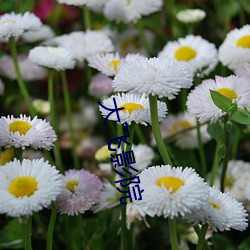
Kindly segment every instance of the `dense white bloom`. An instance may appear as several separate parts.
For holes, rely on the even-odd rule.
[[[176,41],[172,41],[167,43],[159,54],[159,57],[165,57],[167,56],[181,62],[185,63],[186,67],[188,67],[195,73],[199,76],[208,75],[215,67],[218,61],[217,56],[217,51],[215,45],[211,43],[199,36],[189,35],[184,38],[180,38]]]
[[[26,31],[39,29],[42,24],[39,18],[32,13],[28,12],[26,12],[23,14],[17,14],[13,12],[9,13],[7,13],[1,16],[0,17],[0,42],[7,42],[11,36],[12,37],[18,38]]]
[[[0,146],[4,146],[5,148],[14,147],[18,148],[20,147],[23,149],[30,146],[36,149],[39,148],[43,148],[49,150],[53,147],[53,144],[57,137],[54,131],[48,122],[45,121],[36,117],[32,119],[30,117],[26,117],[26,115],[20,115],[20,118],[14,118],[13,116],[1,117],[0,120]]]
[[[99,73],[93,76],[88,88],[88,91],[89,95],[99,98],[106,97],[110,95],[113,91],[112,84],[112,79],[103,74]]]
[[[127,122],[129,126],[133,122],[145,125],[146,126],[149,122],[151,125],[151,120],[149,102],[148,98],[144,95],[133,94],[129,94],[121,93],[123,94],[113,95],[109,99],[104,99],[102,103],[104,107],[103,108],[100,104],[99,108],[105,119],[109,115],[111,111],[104,108],[105,107],[111,109],[115,109],[114,97],[118,108],[125,108],[119,111],[120,124]],[[158,101],[158,113],[159,121],[163,119],[166,115],[167,111],[167,107],[165,103]],[[107,119],[119,122],[118,121],[118,117],[115,111]]]
[[[89,57],[98,53],[103,53],[112,52],[114,48],[111,40],[104,32],[100,31],[92,31],[88,30],[85,32],[77,31],[72,33],[59,36],[53,39],[52,42],[53,43],[70,51],[74,56],[77,60],[81,62]]]
[[[207,223],[215,231],[220,230],[218,231],[223,231],[233,229],[241,231],[245,230],[248,225],[247,220],[247,213],[242,204],[234,199],[227,193],[223,193],[219,190],[215,188],[210,188],[210,195],[207,203],[204,207],[200,209],[200,211],[187,216],[188,221]]]
[[[26,55],[19,55],[18,58],[18,62],[20,71],[22,78],[26,81],[33,81],[42,80],[46,78],[47,74],[47,70],[44,68],[37,65],[30,60],[29,59]],[[12,80],[13,80],[17,79],[16,72],[13,61],[12,57],[8,55],[7,55],[0,57],[0,74]]]
[[[144,170],[139,174],[140,182],[140,189],[145,190],[142,194],[142,199],[134,201],[142,211],[151,216],[161,216],[173,218],[179,215],[183,216],[191,213],[195,210],[198,210],[204,206],[207,202],[209,194],[209,189],[207,184],[195,172],[193,168],[181,168],[183,167],[172,168],[169,164],[164,166],[158,166],[150,167]]]
[[[216,91],[221,94],[231,99],[237,103],[238,107],[244,108],[250,106],[250,78],[241,77],[233,75],[226,77],[215,76],[215,81],[211,79],[205,80],[193,90],[189,93],[187,103],[187,108],[190,113],[198,118],[200,122],[206,122],[208,121],[215,122],[221,117],[226,114],[214,104],[210,94],[210,89]]]
[[[46,25],[42,25],[39,29],[25,32],[24,34],[23,32],[22,39],[26,42],[31,43],[36,42],[45,41],[53,38],[55,35],[54,31],[52,30],[50,26]]]
[[[231,31],[227,34],[226,38],[220,47],[218,52],[218,56],[221,63],[226,66],[232,70],[235,70],[241,64],[247,62],[249,62],[250,54],[250,25],[246,25],[239,29],[235,29]]]
[[[73,69],[75,65],[75,60],[72,54],[67,50],[63,48],[57,47],[58,48],[52,47],[39,46],[30,50],[29,55],[29,59],[33,62],[41,66],[42,66],[55,69],[59,71],[69,69]]]
[[[178,62],[172,59],[167,57],[161,58],[141,58],[137,60],[127,61],[124,65],[119,71],[115,77],[113,83],[114,91],[121,91],[126,92],[143,94],[150,95],[157,95],[161,98],[162,97],[166,97],[169,99],[174,99],[177,94],[179,93],[181,88],[190,88],[192,84],[193,75],[191,71],[185,67],[184,63]]]
[[[197,131],[196,127],[197,125],[195,117],[190,114],[191,113],[185,112],[183,113],[179,113],[175,115],[173,114],[169,114],[160,124],[160,128],[162,136],[165,139],[174,135],[176,135],[174,139],[175,141],[175,145],[183,149],[190,149],[197,148],[198,146]],[[211,138],[207,132],[207,125],[204,125],[200,127],[201,139],[203,143],[204,143],[208,142]],[[151,136],[152,140],[152,142],[155,146],[155,141],[153,135]],[[185,129],[189,129],[188,131],[184,132]]]
[[[43,209],[51,204],[61,192],[62,184],[61,176],[56,168],[50,165],[42,159],[36,160],[29,160],[25,159],[21,162],[15,159],[13,162],[10,162],[0,168],[0,193],[2,201],[0,204],[0,213],[3,213],[13,217],[19,217],[26,216]]]
[[[61,3],[69,5],[80,6],[86,5],[90,7],[98,7],[103,5],[106,1],[107,0],[57,0],[58,3]]]
[[[176,18],[181,22],[186,23],[190,23],[199,22],[205,18],[206,14],[206,12],[200,9],[187,9],[180,11],[176,14]]]
[[[89,66],[94,68],[98,70],[102,73],[108,76],[112,76],[116,75],[120,68],[128,61],[137,60],[140,58],[144,58],[142,55],[138,54],[128,54],[125,58],[121,58],[119,54],[120,53],[107,53],[105,54],[97,54],[93,56],[88,58]]]
[[[163,0],[149,0],[145,1],[141,0],[109,0],[104,7],[104,14],[107,19],[118,22],[126,22],[124,23],[134,22],[138,21],[143,15],[148,15],[155,12],[160,10],[163,4]]]

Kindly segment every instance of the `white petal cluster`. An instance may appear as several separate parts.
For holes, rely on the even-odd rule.
[[[145,190],[142,194],[142,200],[137,200],[133,201],[147,214],[151,216],[164,216],[164,218],[173,218],[179,216],[179,215],[184,216],[198,210],[204,206],[207,202],[209,194],[209,189],[207,184],[198,175],[192,168],[183,168],[181,167],[173,168],[169,165],[162,166],[156,166],[150,167],[144,170],[139,174],[140,180],[140,189]],[[160,179],[164,180],[161,186],[157,183]],[[179,183],[183,183],[182,184],[178,186]]]
[[[211,228],[215,231],[219,230],[220,231],[230,230],[233,229],[241,231],[245,230],[248,225],[247,221],[247,213],[242,204],[234,199],[227,193],[223,193],[219,190],[215,188],[210,188],[210,195],[207,204],[197,212],[187,216],[188,220],[190,221],[206,223],[211,226]]]
[[[159,54],[159,57],[169,57],[181,62],[185,63],[186,67],[189,67],[193,72],[199,76],[207,75],[214,69],[218,62],[217,55],[217,50],[214,44],[209,42],[201,37],[199,36],[189,35],[183,38],[180,38],[176,41],[171,41],[166,44],[163,49]],[[184,60],[180,60],[176,55],[177,51],[182,48],[188,48],[192,49],[195,53],[192,58]]]
[[[89,7],[98,7],[103,5],[106,1],[104,0],[57,0],[58,4],[59,3],[70,5],[79,6],[87,5]]]
[[[49,206],[51,202],[56,200],[56,197],[60,194],[62,187],[62,183],[61,176],[58,171],[55,167],[50,165],[42,159],[30,160],[25,159],[21,162],[15,159],[13,162],[10,162],[0,168],[0,193],[2,201],[0,204],[0,214],[6,214],[13,217],[19,217],[31,215],[35,212],[39,211]],[[17,197],[11,193],[9,189],[12,181],[20,177],[30,177],[35,179],[37,183],[37,189],[33,194],[29,196]]]
[[[150,113],[149,102],[148,98],[144,95],[132,94],[127,94],[123,93],[120,95],[113,95],[109,98],[103,100],[102,105],[110,109],[114,109],[115,108],[113,99],[114,97],[117,105],[117,108],[124,107],[124,110],[120,110],[119,113],[120,123],[122,124],[126,122],[129,126],[133,122],[147,126],[147,123],[151,124],[151,118]],[[160,122],[166,115],[167,111],[167,107],[165,103],[158,101],[158,116]],[[108,116],[111,111],[103,108],[102,106],[99,106],[100,111],[104,118]],[[108,119],[118,122],[118,117],[116,113],[117,112],[113,112]]]
[[[148,1],[140,0],[108,0],[104,7],[104,14],[107,19],[118,22],[122,22],[126,23],[135,22],[139,20],[142,16],[151,14],[160,10],[163,4],[163,0],[146,0]]]
[[[120,57],[119,53],[107,53],[105,54],[97,54],[93,56],[88,58],[89,66],[98,70],[102,73],[108,76],[113,76],[117,74],[117,73],[120,69],[127,61],[131,61],[140,59],[141,58],[145,58],[145,57],[139,54],[129,54],[123,58]]]
[[[178,62],[170,58],[166,57],[160,58],[140,58],[137,60],[127,61],[124,65],[119,71],[115,77],[113,83],[114,91],[118,91],[134,93],[150,95],[156,95],[160,97],[166,97],[169,99],[174,99],[176,95],[180,92],[181,88],[190,88],[192,84],[193,74],[190,70],[185,67],[184,63]]]
[[[52,128],[49,123],[44,120],[36,118],[35,116],[32,120],[30,117],[26,117],[26,115],[20,115],[19,119],[12,116],[2,117],[0,119],[0,146],[7,148],[12,147],[25,149],[23,148],[28,147],[32,147],[36,149],[45,148],[43,149],[49,150],[53,148],[53,144],[57,138],[56,134]],[[14,131],[13,132],[10,125],[14,123],[17,123]]]
[[[221,117],[225,114],[225,113],[214,104],[210,94],[210,89],[216,91],[221,89],[225,89],[229,91],[234,91],[231,93],[235,93],[237,97],[232,99],[237,103],[238,107],[244,108],[250,106],[250,78],[241,77],[233,75],[226,77],[215,76],[215,80],[209,79],[205,80],[193,90],[189,93],[187,103],[187,108],[190,113],[198,118],[200,122],[205,122],[209,121],[213,123],[217,121]]]
[[[9,13],[7,13],[1,16],[0,19],[0,42],[8,42],[9,38],[12,37],[19,38],[25,31],[34,30],[40,28],[42,24],[39,18],[32,13],[28,12],[26,12],[23,14],[17,14],[13,12]]]
[[[219,61],[224,65],[228,67],[229,69],[234,70],[241,64],[247,62],[249,62],[250,52],[250,25],[248,24],[239,29],[235,29],[229,32],[226,37],[224,41],[219,48],[218,53]],[[241,39],[245,39],[245,44],[243,43],[244,44],[239,43]]]
[[[85,32],[77,31],[54,38],[52,41],[54,43],[58,46],[62,47],[66,49],[71,52],[76,59],[81,62],[85,59],[98,53],[103,53],[112,52],[114,48],[111,40],[104,32],[98,31],[92,31],[88,30]]]
[[[193,23],[202,21],[206,16],[206,12],[200,9],[186,9],[181,11],[180,11],[176,14],[176,18],[181,22],[186,23]]]
[[[55,35],[54,31],[52,30],[50,26],[46,25],[42,25],[41,27],[36,30],[31,30],[24,33],[23,32],[22,38],[24,41],[29,43],[40,42],[48,40],[53,38]]]
[[[29,54],[29,58],[32,62],[37,64],[38,65],[54,69],[58,71],[69,69],[73,69],[75,65],[75,60],[71,52],[63,48],[57,47],[51,47],[39,46],[30,50]]]

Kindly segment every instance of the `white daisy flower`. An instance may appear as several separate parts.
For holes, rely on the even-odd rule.
[[[102,105],[104,106],[103,108],[100,104],[99,109],[104,117],[105,119],[109,115],[111,111],[104,108],[105,107],[111,109],[115,109],[113,97],[115,99],[118,108],[125,108],[119,111],[120,123],[123,124],[127,122],[128,126],[133,122],[147,126],[147,123],[151,123],[150,111],[148,98],[144,95],[133,94],[129,94],[121,93],[123,94],[113,95],[107,99],[103,100]],[[165,103],[158,101],[158,115],[160,121],[166,116],[167,111],[167,107]],[[107,118],[110,120],[117,121],[118,123],[118,118],[116,112],[114,112]]]
[[[62,184],[61,176],[56,168],[50,165],[42,159],[32,160],[25,159],[21,162],[15,159],[13,162],[8,163],[0,168],[0,192],[1,196],[0,213],[3,213],[13,217],[20,217],[30,215],[47,207],[52,203],[61,192]]]
[[[181,22],[186,23],[193,23],[202,21],[206,16],[206,12],[200,9],[185,9],[180,11],[176,14],[176,18]]]
[[[0,42],[7,42],[11,36],[12,37],[18,38],[26,31],[39,29],[42,24],[39,18],[32,13],[28,12],[26,12],[23,14],[17,14],[13,12],[9,13],[7,13],[1,16],[0,19]]]
[[[198,143],[196,126],[197,126],[195,117],[191,115],[191,114],[187,112],[182,112],[184,113],[179,113],[175,115],[174,114],[170,114],[161,122],[160,127],[161,132],[163,139],[165,139],[174,135],[176,135],[174,139],[175,141],[175,145],[180,148],[185,149],[191,149],[196,148],[198,147]],[[204,125],[200,127],[201,137],[202,142],[204,143],[208,142],[211,138],[207,132],[207,125]],[[155,142],[153,134],[152,133],[151,139],[152,137],[152,144],[156,146]],[[191,129],[185,132],[183,131],[187,129]]]
[[[137,54],[128,54],[125,58],[121,58],[119,54],[119,53],[108,53],[104,54],[97,54],[93,56],[88,58],[89,66],[98,70],[102,73],[108,76],[112,76],[116,75],[119,69],[128,61],[136,60],[140,58],[145,58],[141,55]]]
[[[193,75],[191,71],[187,69],[184,65],[184,63],[179,62],[167,57],[162,58],[141,58],[137,60],[127,61],[124,65],[119,71],[115,77],[113,83],[114,91],[130,92],[131,93],[158,95],[160,97],[166,97],[169,99],[174,99],[177,94],[179,93],[181,88],[190,88],[192,84]]]
[[[63,70],[69,69],[73,69],[75,65],[75,60],[72,54],[67,50],[63,48],[57,47],[58,48],[52,47],[39,46],[30,50],[28,58],[33,62],[41,66],[47,67],[48,68],[52,68],[58,71]]]
[[[112,208],[120,204],[120,200],[121,195],[117,190],[111,183],[106,180],[103,183],[99,197],[97,201],[97,204],[92,208],[94,212],[95,213],[108,209]]]
[[[214,104],[210,94],[210,89],[216,91],[221,94],[231,99],[237,103],[238,107],[244,108],[250,106],[250,97],[249,99],[250,91],[250,79],[248,78],[231,75],[232,76],[225,77],[215,76],[215,80],[209,79],[204,81],[193,90],[189,93],[187,101],[187,108],[190,113],[198,118],[200,122],[205,122],[209,121],[213,123],[217,121],[221,117],[226,114]]]
[[[185,63],[186,66],[190,68],[193,72],[199,76],[207,75],[214,69],[218,62],[217,55],[217,51],[215,45],[211,43],[199,36],[189,35],[184,38],[180,38],[176,41],[169,42],[164,46],[163,50],[159,53],[159,57],[165,57],[167,56],[181,62]]]
[[[148,15],[155,12],[160,10],[163,4],[163,0],[149,0],[145,2],[146,1],[140,0],[109,0],[104,7],[104,16],[108,19],[112,21],[129,23],[138,21],[143,15]]]
[[[133,201],[147,214],[151,216],[164,216],[164,218],[171,218],[176,217],[179,215],[183,216],[190,213],[195,210],[199,209],[205,205],[208,199],[209,193],[208,185],[198,175],[192,168],[181,168],[183,167],[172,168],[169,164],[164,166],[154,166],[146,169],[139,174],[140,182],[140,189],[145,190],[142,194],[142,200]]]
[[[39,29],[31,31],[26,31],[28,32],[23,33],[22,38],[25,42],[31,43],[45,41],[53,38],[55,35],[54,31],[52,30],[50,26],[46,25],[42,25]]]
[[[81,6],[86,5],[90,7],[96,7],[96,6],[98,7],[103,5],[106,1],[107,0],[57,0],[58,3],[66,4],[68,5]]]
[[[58,46],[62,47],[70,51],[78,61],[82,62],[85,59],[98,53],[103,53],[112,52],[114,48],[111,39],[102,31],[89,31],[89,30],[85,32],[77,31],[72,33],[60,36],[57,37],[52,40],[52,43],[54,43]]]
[[[224,188],[225,192],[227,192],[235,199],[239,201],[244,202],[246,201],[246,197],[244,192],[245,188],[250,181],[250,164],[249,162],[245,162],[241,160],[232,160],[228,162],[228,164],[224,182]],[[222,165],[219,169],[218,173],[217,173],[214,185],[217,188],[221,187],[220,186],[220,178],[222,170]]]
[[[247,200],[250,200],[250,183],[248,183],[245,188],[244,193],[246,197]]]
[[[247,221],[247,213],[242,204],[234,199],[227,193],[223,193],[219,190],[213,187],[214,188],[210,188],[210,195],[207,204],[196,213],[187,216],[188,221],[193,221],[197,223],[201,221],[202,223],[206,223],[211,226],[211,227],[216,233],[217,230],[222,231],[233,229],[241,231],[245,230],[248,225]]]
[[[35,98],[32,102],[32,104],[36,110],[40,113],[44,115],[46,115],[50,113],[50,104],[48,100],[36,99]]]
[[[228,33],[224,41],[220,47],[218,51],[218,53],[219,61],[224,65],[228,67],[229,69],[234,70],[241,64],[245,62],[249,62],[250,54],[250,25],[246,25],[242,27],[243,28],[233,30]]]
[[[29,59],[26,55],[19,55],[18,58],[18,62],[21,75],[24,81],[31,81],[44,80],[47,76],[47,70],[44,68],[37,65],[30,60]],[[5,55],[0,58],[0,74],[12,80],[16,80],[17,78],[15,69],[12,57],[8,55]]]
[[[48,122],[45,121],[36,117],[32,119],[30,117],[26,117],[26,115],[20,115],[19,119],[12,116],[2,117],[0,119],[0,146],[4,146],[6,148],[13,147],[25,149],[23,148],[28,147],[32,147],[36,149],[39,148],[43,148],[49,151],[53,146],[53,144],[57,137],[54,131]]]

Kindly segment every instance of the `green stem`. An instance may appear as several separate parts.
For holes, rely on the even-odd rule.
[[[232,155],[231,153],[232,159],[235,159],[237,156],[238,151],[238,147],[241,135],[241,131],[236,125],[235,128],[235,132],[232,148]]]
[[[172,167],[172,162],[170,158],[167,150],[163,139],[161,133],[159,123],[158,115],[157,100],[157,96],[153,96],[151,95],[149,96],[150,110],[152,126],[153,131],[156,143],[161,156],[163,160],[164,164],[170,164]]]
[[[53,238],[54,230],[57,214],[56,206],[54,202],[53,201],[52,206],[51,216],[50,219],[49,226],[47,234],[47,239],[46,250],[52,250],[53,244]]]
[[[141,129],[138,124],[135,128],[135,132],[136,136],[142,145],[143,144],[147,144],[147,141],[144,134],[143,134]]]
[[[83,19],[85,30],[91,30],[91,25],[90,14],[88,6],[85,4],[82,6],[82,11]]]
[[[246,18],[244,10],[243,1],[242,0],[238,0],[240,7],[240,25],[241,27],[245,25],[246,23]]]
[[[86,249],[87,250],[88,248],[87,238],[85,232],[86,227],[86,223],[84,222],[82,214],[79,214],[78,217],[79,226],[80,236],[81,242],[82,240],[82,245],[83,249]]]
[[[71,106],[70,101],[70,96],[68,88],[67,80],[66,76],[65,71],[61,71],[61,75],[63,87],[64,101],[65,108],[66,110],[66,114],[68,122],[69,128],[72,144],[72,155],[75,169],[79,169],[80,167],[79,160],[77,156],[76,149],[76,140],[74,131],[73,127],[72,118]]]
[[[179,249],[177,236],[176,231],[176,223],[174,217],[173,219],[169,218],[168,220],[169,226],[170,238],[171,242],[172,250],[177,250]]]
[[[14,148],[14,157],[19,160],[22,160],[22,156],[23,152],[22,148]]]
[[[220,188],[221,192],[224,192],[224,185],[225,179],[227,168],[228,163],[229,159],[230,135],[228,131],[227,132],[227,127],[226,125],[228,120],[230,120],[229,116],[227,114],[224,119],[224,142],[226,149],[226,154],[223,160],[222,172],[221,175],[220,184]]]
[[[28,218],[24,218],[22,221],[21,226],[22,224],[22,228],[24,243],[24,249],[27,250],[32,250],[31,240],[32,228],[32,218],[30,215]]]
[[[15,70],[16,73],[18,86],[21,93],[27,105],[31,117],[34,117],[36,114],[35,108],[33,106],[28,91],[24,82],[21,75],[19,66],[18,61],[17,54],[17,50],[14,37],[11,37],[9,40],[9,45],[13,61]]]
[[[122,205],[121,208],[122,212],[121,210],[121,250],[128,250],[129,248],[128,236],[128,232],[126,222],[126,205]],[[126,152],[131,150],[132,148],[133,138],[135,129],[135,125],[133,122],[130,126],[129,130],[130,136],[127,141],[131,145],[126,145]],[[125,173],[125,179],[129,178],[128,173]],[[127,191],[127,187],[123,187],[122,189],[123,191]],[[125,197],[127,193],[123,193],[123,197]]]
[[[151,55],[150,47],[149,46],[146,35],[145,34],[142,22],[140,19],[137,23],[137,28],[144,47],[147,53],[147,56],[150,57]]]
[[[198,225],[197,225],[193,227],[199,239],[200,231],[201,231]],[[210,246],[209,246],[207,241],[204,241],[203,246],[205,250],[211,250]]]
[[[202,250],[203,248],[204,243],[205,241],[205,237],[208,227],[208,226],[209,225],[205,224],[203,225],[202,225],[199,236],[198,240],[198,244],[197,245],[196,250]]]
[[[220,160],[218,153],[218,150],[221,143],[220,141],[217,141],[216,148],[215,150],[213,162],[212,169],[210,182],[210,186],[213,186],[214,184],[214,183],[216,176]]]
[[[204,149],[201,136],[200,128],[200,124],[198,120],[197,119],[196,125],[197,123],[197,134],[198,140],[199,152],[201,163],[201,168],[200,173],[203,178],[205,178],[206,177],[207,167],[205,155]]]
[[[55,111],[54,94],[53,75],[54,71],[53,70],[49,70],[48,77],[48,93],[49,97],[48,98],[50,103],[51,119],[51,124],[55,131],[58,137],[57,125],[57,121]],[[62,165],[61,154],[59,144],[59,140],[57,139],[54,144],[54,151],[56,163],[56,165],[61,172],[63,171]]]

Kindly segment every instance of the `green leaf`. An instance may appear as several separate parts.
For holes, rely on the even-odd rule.
[[[250,242],[250,237],[249,237],[241,243],[238,248],[238,250],[249,250]]]
[[[211,137],[217,141],[221,139],[222,139],[223,135],[223,129],[219,122],[213,124],[209,124],[209,126],[208,124],[207,131]]]
[[[246,125],[250,124],[250,115],[246,110],[239,108],[238,108],[236,112],[235,110],[232,114],[232,120],[233,120],[238,123],[240,124],[244,124]]]
[[[233,101],[229,98],[221,94],[216,91],[214,91],[210,89],[210,91],[211,97],[215,105],[223,111],[225,112],[229,112],[234,111],[231,109],[235,107],[235,103],[233,103]]]

